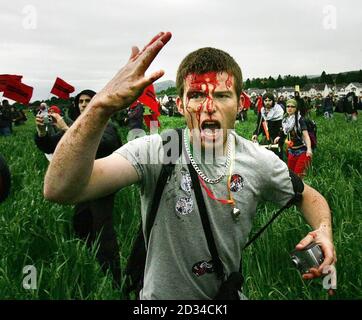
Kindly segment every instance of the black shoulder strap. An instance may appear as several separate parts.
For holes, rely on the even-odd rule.
[[[198,180],[198,176],[195,170],[188,160],[188,166],[196,198],[204,231],[210,252],[212,257],[213,265],[214,269],[219,279],[224,279],[224,271],[222,263],[218,254],[217,249],[213,235],[211,229],[210,223],[207,212],[206,207],[203,196],[199,181]]]
[[[172,139],[173,135],[171,134],[167,136],[167,139],[162,141],[165,153],[164,154],[164,161],[162,165],[161,171],[159,176],[157,182],[151,207],[150,213],[146,222],[146,243],[148,243],[150,233],[154,223],[157,213],[162,195],[164,189],[167,181],[169,177],[172,173],[175,166],[176,160],[180,157],[182,150],[182,129],[176,129],[178,139]],[[174,152],[172,153],[173,148],[178,148],[176,153]],[[170,147],[166,153],[166,144]]]
[[[291,200],[287,202],[287,204],[277,211],[268,222],[244,245],[243,249],[245,249],[257,239],[274,220],[286,209],[295,204],[299,203],[302,199],[302,194],[304,190],[304,185],[302,181],[294,172],[289,169],[289,175],[291,179],[292,184],[294,193],[295,195]]]

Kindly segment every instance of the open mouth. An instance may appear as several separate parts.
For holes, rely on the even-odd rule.
[[[219,121],[215,120],[206,120],[202,122],[201,127],[201,135],[203,138],[215,140],[218,137],[222,130],[221,129],[221,125]]]

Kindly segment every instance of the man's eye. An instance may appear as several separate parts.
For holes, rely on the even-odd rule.
[[[201,92],[191,92],[193,93],[189,93],[189,95],[188,95],[190,99],[201,99],[205,97],[205,94]]]

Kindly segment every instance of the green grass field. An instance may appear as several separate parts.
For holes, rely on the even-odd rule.
[[[14,128],[15,134],[11,137],[0,137],[0,152],[6,158],[12,173],[12,190],[7,200],[0,205],[0,299],[124,299],[121,290],[113,289],[111,277],[102,273],[95,259],[96,247],[89,251],[83,242],[73,237],[71,224],[72,210],[71,206],[62,206],[45,201],[42,196],[43,178],[48,163],[45,157],[35,146],[33,136],[35,132],[34,118],[31,114],[26,125]],[[255,244],[247,249],[244,256],[245,293],[250,299],[362,299],[362,179],[362,146],[361,142],[362,128],[362,118],[355,123],[346,123],[342,114],[336,114],[334,119],[330,121],[320,118],[316,119],[318,126],[318,148],[314,155],[312,167],[309,171],[305,181],[325,196],[333,212],[334,237],[338,258],[337,268],[338,284],[336,295],[330,298],[322,287],[322,279],[304,282],[290,262],[289,253],[306,234],[310,230],[297,210],[292,208],[284,212]],[[121,265],[125,265],[139,220],[138,189],[132,186],[118,192],[116,200],[115,219],[121,251]],[[34,265],[37,271],[37,289],[23,289],[23,267],[27,265]],[[270,204],[259,207],[253,233],[269,219],[276,207]],[[249,111],[249,121],[237,124],[237,132],[250,139],[255,123],[255,115]],[[162,129],[183,126],[183,119],[161,117]],[[124,128],[119,128],[124,142],[127,133]]]

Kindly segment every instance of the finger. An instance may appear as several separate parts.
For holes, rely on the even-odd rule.
[[[303,279],[312,279],[320,277],[323,274],[317,270],[319,269],[314,268],[310,268],[308,273],[304,274],[303,275]]]
[[[313,242],[314,238],[314,236],[310,233],[304,238],[296,245],[296,249],[298,250],[302,250],[304,248],[312,242]]]
[[[134,46],[132,46],[131,51],[131,55],[129,60],[134,60],[134,58],[138,55],[140,51],[138,47]]]
[[[165,72],[163,70],[159,70],[159,71],[154,72],[150,75],[146,77],[145,78],[146,87],[156,81],[163,76]]]
[[[163,32],[161,32],[159,33],[151,39],[151,41],[146,45],[144,47],[141,52],[142,53],[150,46],[159,39],[166,33]]]
[[[140,55],[138,60],[139,60],[140,65],[139,72],[143,74],[144,74],[147,69],[151,63],[155,58],[160,51],[167,43],[171,38],[171,36],[172,36],[170,32],[168,32],[162,36],[155,42],[151,45],[143,52]]]
[[[335,293],[336,293],[334,289],[329,289],[328,291],[328,295],[331,296],[335,295]]]
[[[323,272],[324,269],[328,270],[330,265],[331,266],[334,262],[334,257],[332,256],[326,256],[323,262],[319,267],[318,270],[321,272]]]

